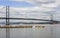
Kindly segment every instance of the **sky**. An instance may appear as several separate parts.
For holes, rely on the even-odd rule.
[[[10,8],[10,17],[15,17],[22,18],[31,18],[44,19],[52,19],[50,18],[51,16],[49,15],[53,14],[53,19],[56,20],[60,21],[60,0],[0,0],[0,16],[5,17],[5,6],[8,6],[9,4]],[[19,16],[20,16],[21,17],[19,17]]]
[[[18,1],[11,1],[5,0],[1,0],[0,3],[0,5],[7,6],[8,5],[14,7],[27,7],[36,6],[27,2],[21,1],[16,2]]]

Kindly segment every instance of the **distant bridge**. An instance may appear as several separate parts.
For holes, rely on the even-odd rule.
[[[0,17],[0,19],[7,19],[7,20],[35,20],[35,21],[46,21],[46,22],[30,22],[28,23],[28,22],[9,22],[9,24],[52,24],[55,23],[55,24],[60,23],[60,21],[55,21],[55,20],[45,20],[45,19],[33,19],[33,18],[6,18],[6,17]],[[47,21],[48,21],[48,22]],[[3,24],[4,24],[4,23]]]
[[[10,24],[19,24],[21,23],[26,24],[52,24],[50,23],[54,24],[53,23],[57,24],[55,23],[60,23],[60,21],[56,21],[51,19],[51,20],[42,19],[38,19],[30,18],[12,18],[10,17],[9,6],[6,6],[6,17],[0,17],[0,19],[4,20],[2,19],[6,20],[6,25],[9,25],[9,22]],[[41,21],[49,21],[47,22],[41,22],[43,23],[39,22],[29,22],[31,23],[23,22],[15,22],[13,23],[13,22],[10,23],[10,21],[8,20],[30,20]],[[52,18],[52,17],[51,16],[51,18]]]
[[[0,17],[0,19],[7,19],[11,20],[9,19],[14,20],[31,20],[42,21],[53,21],[51,20],[39,19],[27,18],[12,18]]]

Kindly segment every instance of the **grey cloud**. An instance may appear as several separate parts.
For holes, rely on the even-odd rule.
[[[40,4],[44,4],[55,3],[57,1],[53,0],[9,0],[12,1],[18,1],[16,2],[20,1],[24,1],[29,3],[38,4],[36,5]]]
[[[35,4],[39,5],[40,3],[40,5],[43,4],[48,4],[55,3],[55,1],[51,1],[43,2],[39,1],[35,0],[37,1],[34,0]]]

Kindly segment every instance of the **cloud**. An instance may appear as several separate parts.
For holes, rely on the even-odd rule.
[[[47,7],[47,9],[42,7],[41,6],[41,10],[40,7],[27,7],[25,8],[21,7],[23,8],[19,7],[15,8],[17,7],[10,7],[10,13],[11,17],[19,17],[19,16],[23,18],[27,18],[25,17],[30,18],[43,18],[43,17],[48,19],[48,18],[47,16],[46,18],[47,14],[41,12],[51,11],[50,9],[49,11]],[[1,9],[0,12],[1,15],[0,16],[4,16],[6,11],[5,12],[5,8],[3,9],[2,10],[3,7],[0,8]],[[53,9],[52,8],[52,10],[53,10]],[[44,15],[45,15],[46,16],[44,16]]]
[[[6,13],[5,8],[4,6],[0,6],[0,17],[5,17],[5,11]]]
[[[60,4],[60,0],[10,0],[10,1],[17,1],[17,2],[20,1],[21,2],[21,1],[24,1],[33,4],[37,5],[33,7],[10,7],[10,12],[12,14],[11,17],[13,16],[13,17],[19,17],[20,16],[20,17],[27,17],[28,18],[30,17],[30,18],[43,18],[44,19],[47,18],[47,19],[51,19],[49,17],[50,14],[53,14],[54,11],[54,14],[56,14],[56,17],[55,18],[58,16],[59,17],[57,14],[58,11],[58,8]],[[56,8],[57,8],[57,9]],[[60,12],[60,11],[59,11]],[[59,14],[60,14],[60,13]],[[59,19],[59,18],[58,19]]]
[[[22,7],[10,7],[10,17],[13,17],[17,18],[15,17],[22,18],[31,18],[42,19],[46,19],[44,18],[49,19],[51,18],[47,17],[49,15],[42,13],[44,9],[43,6],[40,10],[39,8],[41,7],[30,7],[22,8],[24,7],[20,8]],[[0,9],[0,17],[5,17],[6,9],[4,6],[1,6]],[[32,22],[32,20],[28,21],[31,22]],[[14,19],[13,23],[15,21]],[[26,21],[25,19],[24,23]],[[48,11],[50,11],[49,9]],[[40,12],[41,10],[41,14]],[[46,11],[47,11],[47,10],[46,9]],[[44,12],[45,12],[45,11],[44,10]],[[17,21],[16,20],[16,22],[17,22]]]
[[[23,1],[31,3],[36,3],[34,4],[38,3],[37,4],[41,3],[45,4],[46,3],[53,3],[57,0],[9,0],[12,1],[18,1],[16,2],[21,1]]]
[[[52,19],[50,17],[50,13],[54,12],[54,9],[50,8],[48,8],[40,7],[42,8],[38,7],[25,7],[27,8],[23,7],[25,8],[21,7],[23,8],[19,7],[10,7],[10,17],[14,17],[23,18],[31,18],[44,19]],[[0,8],[0,16],[3,16],[4,18],[5,14],[5,8],[2,6]],[[56,20],[60,20],[59,15],[60,17],[60,13],[55,13],[53,14],[57,15],[52,18]],[[2,9],[3,7],[4,9]],[[57,18],[58,19],[56,19],[56,18]]]
[[[39,5],[37,4],[40,4],[40,6],[49,7],[56,7],[60,4],[60,0],[9,0],[12,1],[23,1],[36,4],[38,7]]]
[[[60,0],[9,0],[12,1],[18,1],[16,2],[20,1],[24,1],[29,3],[34,4],[38,6],[42,6],[43,4],[43,6],[54,7],[58,6],[60,4]]]
[[[25,1],[36,2],[51,2],[55,0],[8,0],[11,1]]]

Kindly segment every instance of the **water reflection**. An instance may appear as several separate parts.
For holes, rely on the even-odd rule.
[[[60,30],[59,32],[60,26],[59,27],[60,24],[54,24],[57,26],[53,26],[46,24],[47,25],[43,24],[39,24],[42,26],[46,26],[43,28],[10,28],[10,38],[60,38],[60,36],[57,35],[60,35]],[[0,38],[6,38],[6,29],[4,28],[0,28]],[[36,25],[35,23],[34,27]],[[38,23],[37,25],[39,25]],[[13,26],[14,26],[14,25],[13,24]]]

